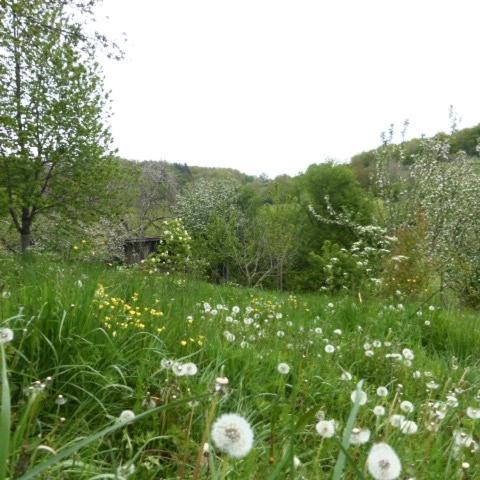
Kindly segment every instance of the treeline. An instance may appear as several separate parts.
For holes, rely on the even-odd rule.
[[[479,155],[478,147],[480,139],[480,124],[473,127],[461,129],[448,134],[444,132],[439,132],[432,138],[438,140],[447,142],[450,147],[450,151],[453,155],[461,151],[465,152],[468,156],[475,157]],[[355,174],[361,185],[367,188],[371,185],[371,180],[376,157],[378,156],[382,147],[377,148],[369,151],[362,152],[353,156],[350,163]],[[397,155],[397,160],[398,164],[404,167],[410,165],[415,161],[415,157],[421,152],[421,147],[423,138],[414,138],[407,141],[402,142],[402,159]]]

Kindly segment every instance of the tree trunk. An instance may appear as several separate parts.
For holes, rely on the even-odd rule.
[[[28,208],[22,208],[22,215],[20,232],[20,241],[22,254],[26,252],[32,244],[32,234],[31,229],[33,220],[33,216],[30,212]]]

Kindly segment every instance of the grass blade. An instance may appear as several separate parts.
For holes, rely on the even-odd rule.
[[[7,473],[7,466],[9,451],[10,432],[11,424],[11,416],[10,393],[7,372],[6,356],[5,353],[4,345],[0,343],[1,365],[1,383],[2,387],[1,396],[0,423],[0,480],[5,480]]]
[[[343,436],[341,444],[341,448],[335,466],[333,475],[332,480],[341,480],[343,476],[343,472],[345,468],[347,457],[345,453],[348,449],[350,442],[350,438],[360,406],[360,395],[357,394],[355,402],[351,410]],[[357,386],[357,392],[361,392],[364,381],[362,379]]]

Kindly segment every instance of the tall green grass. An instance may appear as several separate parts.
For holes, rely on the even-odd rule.
[[[14,329],[16,338],[2,350],[2,400],[0,439],[5,448],[0,449],[0,478],[116,478],[124,467],[135,465],[134,479],[191,478],[198,466],[198,453],[208,429],[208,415],[214,395],[215,378],[223,372],[229,379],[229,392],[218,399],[217,413],[236,412],[250,419],[255,431],[255,447],[245,459],[227,461],[212,444],[199,469],[201,478],[226,475],[231,479],[262,478],[367,478],[364,462],[372,441],[390,442],[401,456],[405,475],[425,479],[480,477],[480,469],[468,448],[452,454],[452,431],[461,429],[478,440],[480,427],[464,413],[467,406],[477,406],[476,393],[480,389],[479,358],[480,329],[476,312],[445,311],[441,307],[409,303],[407,299],[400,300],[371,298],[362,303],[348,295],[331,298],[323,295],[293,296],[289,294],[211,285],[201,282],[157,276],[140,271],[73,263],[56,264],[33,257],[28,262],[2,263],[0,273],[9,294],[0,300],[0,324]],[[401,399],[412,401],[417,408],[411,416],[419,425],[419,433],[408,437],[389,425],[387,418],[375,419],[372,407],[383,401],[374,394],[378,385],[386,385],[391,393],[384,405],[390,413],[398,413]],[[437,432],[429,431],[429,402],[444,401],[456,389],[460,407],[450,409]],[[118,308],[111,309],[112,297],[140,309],[144,328],[118,328],[124,320]],[[177,377],[160,366],[163,359],[195,362],[200,371],[194,377]],[[336,438],[322,440],[315,431],[316,413],[320,411],[339,422]],[[371,441],[361,446],[347,445],[353,425],[371,429]],[[411,367],[385,359],[385,353],[410,348],[416,355]],[[361,379],[370,399],[366,406],[353,405],[349,396]],[[138,416],[133,424],[121,426],[115,420],[124,409],[132,409]],[[376,349],[372,358],[365,356],[364,344],[376,340],[393,344]],[[219,310],[216,316],[206,313],[202,303],[227,305],[229,311]],[[239,325],[226,321],[234,305],[240,306]],[[276,372],[279,361],[289,363],[291,370],[285,377]],[[259,329],[242,321],[259,313]],[[428,378],[440,385],[437,390],[425,390]],[[235,342],[225,340],[225,329],[235,333]],[[432,377],[413,378],[414,371],[427,372]],[[351,382],[340,379],[345,370],[353,376]],[[332,355],[324,351],[328,343],[337,347]],[[59,394],[68,400],[64,406],[55,403]],[[46,388],[31,393],[37,382],[44,383]],[[152,309],[163,311],[160,317],[149,314]],[[155,402],[155,409],[145,409],[149,401]],[[104,298],[99,293],[99,284],[104,286]],[[461,468],[464,462],[471,463],[468,469]],[[302,463],[294,467],[294,456]],[[247,315],[246,306],[255,309]]]

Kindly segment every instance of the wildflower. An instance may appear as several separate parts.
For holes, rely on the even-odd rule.
[[[248,421],[238,414],[232,413],[222,415],[214,422],[211,433],[211,437],[218,449],[235,458],[241,458],[246,456],[250,451],[253,445],[254,436],[253,431]]]
[[[418,425],[414,421],[410,420],[404,420],[400,425],[400,431],[405,434],[409,435],[417,433],[418,429]]]
[[[118,480],[123,480],[134,474],[136,469],[134,464],[128,464],[126,465],[121,465],[117,468],[116,477],[114,477],[120,479]]]
[[[351,401],[355,404],[358,400],[359,405],[365,405],[367,401],[367,394],[363,391],[362,390],[358,391],[356,390],[351,393]]]
[[[278,364],[277,369],[280,374],[284,375],[288,374],[290,370],[290,366],[286,363],[282,363],[284,362]]]
[[[173,372],[175,376],[183,376],[186,374],[185,371],[184,365],[178,362],[174,362],[172,366],[172,372]]]
[[[135,416],[135,413],[131,410],[123,410],[118,418],[121,423],[128,423],[134,420]]]
[[[334,353],[335,351],[335,347],[333,345],[329,344],[327,344],[324,349],[326,353]]]
[[[198,369],[196,365],[192,362],[188,362],[183,365],[184,371],[185,372],[184,375],[189,376],[195,376],[198,371]]]
[[[294,468],[298,468],[302,465],[300,459],[295,455],[293,460]]]
[[[317,326],[314,330],[315,333],[319,335],[321,335],[323,332],[322,328],[318,327]]]
[[[5,344],[13,340],[14,336],[13,330],[12,330],[9,328],[1,328],[0,331],[0,344]]]
[[[467,416],[470,418],[475,420],[480,419],[480,409],[478,408],[468,407],[466,411]]]
[[[231,342],[231,343],[235,341],[235,335],[232,333],[228,331],[225,331],[224,334],[225,339],[229,342]]]
[[[56,399],[55,402],[58,406],[62,406],[66,404],[67,400],[66,399],[63,395],[59,394]]]
[[[380,397],[387,397],[389,393],[387,388],[383,386],[379,386],[376,391],[377,395]]]
[[[332,332],[336,335],[340,335],[338,336],[342,335],[342,330],[340,329],[336,329]]]
[[[316,424],[315,428],[317,432],[321,437],[326,438],[330,438],[334,436],[335,435],[336,425],[334,420],[321,420]]]
[[[366,350],[365,352],[365,356],[370,358],[374,356],[374,351],[372,350]]]
[[[379,443],[372,446],[367,459],[367,467],[369,472],[375,480],[395,480],[400,476],[401,470],[401,463],[399,458],[395,451],[387,443]]]
[[[401,425],[405,420],[405,415],[395,414],[391,416],[389,420],[391,425],[395,427],[400,427]]]
[[[384,416],[386,411],[384,407],[380,405],[378,405],[374,407],[373,412],[375,416]]]
[[[240,311],[240,307],[236,306],[233,306],[232,309],[232,313],[234,314],[238,314]]]
[[[403,357],[407,360],[412,360],[416,357],[415,356],[412,350],[407,348],[404,348],[402,351],[402,353]]]
[[[344,371],[341,376],[341,380],[346,381],[351,381],[352,379],[352,374],[346,371]]]
[[[351,434],[350,439],[350,443],[354,445],[360,445],[366,443],[370,438],[371,431],[368,429],[353,428]]]
[[[413,404],[409,401],[405,400],[400,403],[400,408],[403,412],[408,413],[409,413],[413,412],[415,408]]]
[[[161,362],[161,367],[165,369],[171,369],[174,363],[172,360],[166,359],[162,359]]]
[[[221,392],[226,393],[226,392],[228,388],[229,381],[227,377],[223,376],[215,378],[215,391],[217,392]]]

